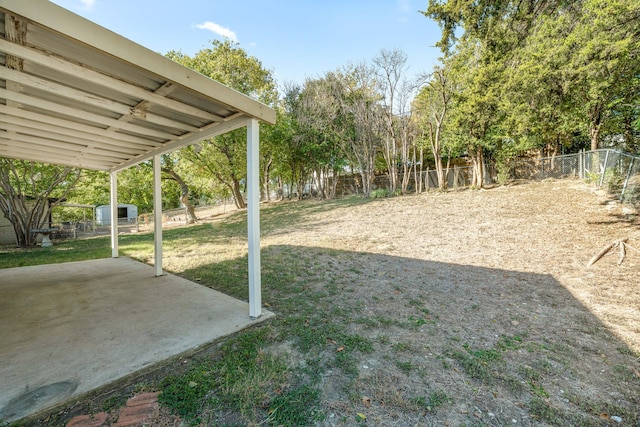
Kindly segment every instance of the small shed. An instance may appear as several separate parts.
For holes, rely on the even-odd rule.
[[[118,222],[135,223],[138,216],[138,210],[136,205],[128,204],[117,204],[117,210]],[[101,226],[111,226],[111,205],[102,205],[96,207],[96,225]]]

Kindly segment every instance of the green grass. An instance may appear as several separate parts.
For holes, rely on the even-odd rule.
[[[366,285],[371,265],[379,266],[380,257],[367,264],[369,255],[341,250],[289,245],[262,248],[263,301],[278,315],[256,327],[235,334],[172,375],[153,381],[144,387],[162,391],[160,403],[192,424],[224,425],[309,426],[323,420],[333,409],[326,409],[326,402],[332,400],[349,408],[335,414],[335,423],[344,418],[347,425],[374,425],[375,416],[355,420],[355,414],[368,412],[360,406],[366,375],[373,375],[377,361],[383,370],[391,368],[396,384],[408,384],[407,379],[427,385],[420,390],[402,394],[406,411],[432,416],[449,403],[459,403],[460,397],[432,377],[432,371],[457,371],[468,377],[464,382],[475,388],[511,392],[535,421],[549,425],[598,425],[593,415],[598,411],[620,414],[630,420],[638,420],[638,415],[627,408],[571,396],[571,412],[558,403],[549,382],[573,366],[574,351],[566,341],[538,343],[527,339],[527,334],[502,335],[484,348],[470,345],[444,322],[440,308],[430,304],[428,292],[417,292],[395,277],[385,292],[364,296],[352,291]],[[240,212],[214,224],[201,224],[164,231],[165,264],[177,274],[242,300],[248,301],[246,241],[246,213]],[[0,249],[0,268],[111,257],[110,238],[106,237],[55,242],[51,249],[34,248],[28,250]],[[352,198],[322,203],[310,202],[265,205],[261,211],[262,232],[266,235],[285,233],[318,211],[346,209],[364,203],[383,203],[366,199]],[[120,236],[120,254],[144,261],[153,258],[153,236],[149,232]],[[612,365],[612,381],[625,381],[634,386],[638,383],[634,372],[625,364]],[[117,408],[124,399],[116,396],[103,404],[105,409]],[[406,308],[397,312],[380,310],[387,302]],[[330,392],[341,396],[322,395],[327,381],[336,382]],[[617,352],[630,358],[639,356],[623,346]],[[440,347],[428,339],[437,333],[444,344]],[[476,312],[483,308],[477,305],[469,305]]]

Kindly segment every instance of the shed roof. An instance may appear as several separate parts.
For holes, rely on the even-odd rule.
[[[275,112],[272,108],[160,55],[46,0],[0,0],[0,117],[0,156],[44,162],[98,170],[117,171],[146,160],[152,157],[246,125],[248,118],[275,123]]]

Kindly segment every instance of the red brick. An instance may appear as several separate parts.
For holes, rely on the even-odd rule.
[[[159,404],[157,401],[157,396],[156,394],[155,399],[147,397],[147,398],[137,400],[133,400],[134,406],[130,406],[129,401],[126,406],[120,410],[117,422],[112,427],[140,427],[149,419],[158,415],[159,411]]]
[[[154,392],[152,393],[145,393],[137,395],[131,398],[127,401],[126,406],[136,406],[147,403],[152,402],[158,402],[158,397],[161,392]]]
[[[100,427],[107,424],[106,423],[108,415],[103,412],[92,415],[83,415],[77,416],[70,420],[66,425],[66,427]]]
[[[128,418],[122,421],[118,421],[118,422],[112,425],[112,427],[144,427],[146,422],[149,420],[149,417],[143,416],[145,417],[129,418]]]
[[[143,405],[134,406],[130,407],[128,406],[122,409],[119,414],[119,420],[124,417],[131,417],[143,415],[150,416],[156,416],[159,410],[159,405],[156,401],[155,403],[150,403]]]
[[[148,417],[146,417],[142,418],[128,419],[121,422],[118,422],[112,425],[112,427],[145,427],[145,423],[148,421]]]

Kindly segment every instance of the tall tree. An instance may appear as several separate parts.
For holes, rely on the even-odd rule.
[[[271,71],[265,69],[257,58],[248,55],[246,51],[230,40],[226,39],[222,41],[212,41],[212,47],[200,51],[193,57],[174,51],[169,52],[166,56],[213,79],[269,105],[274,105],[277,98],[277,92]],[[246,207],[243,192],[242,184],[246,176],[246,134],[242,128],[181,150],[178,155],[193,164],[202,172],[217,180],[228,188],[238,208]],[[262,165],[269,161],[268,157],[262,157]]]
[[[22,247],[27,247],[35,245],[37,235],[33,230],[51,227],[49,220],[51,209],[63,202],[67,195],[81,178],[81,170],[73,168],[50,165],[34,162],[0,158],[0,208],[2,212],[12,225],[15,233],[17,246]]]
[[[627,95],[637,80],[640,72],[640,3],[633,0],[584,0],[580,19],[564,42],[570,58],[566,68],[568,91],[578,101],[574,104],[578,110],[578,116],[582,117],[590,139],[591,149],[597,149],[600,145],[602,128],[608,120],[613,118],[616,107],[628,99]]]
[[[443,190],[447,188],[447,178],[444,173],[443,158],[443,129],[448,110],[450,106],[453,93],[453,87],[444,68],[437,67],[432,74],[428,82],[422,89],[414,101],[414,107],[417,111],[419,116],[418,120],[423,131],[427,134],[429,143],[434,159],[439,189]]]
[[[299,91],[292,111],[296,125],[296,133],[293,138],[297,151],[299,150],[300,159],[304,159],[307,170],[313,173],[321,197],[334,197],[338,174],[345,165],[342,141],[343,136],[349,133],[345,131],[345,125],[349,123],[341,115],[341,104],[338,96],[336,98],[335,82],[330,78],[321,78],[319,79],[307,79],[304,87]]]
[[[390,191],[394,192],[397,187],[398,170],[397,166],[398,158],[398,139],[396,133],[396,110],[398,106],[399,99],[398,98],[402,80],[407,69],[407,54],[398,49],[394,50],[382,49],[377,56],[373,59],[380,89],[383,95],[382,100],[384,116],[384,122],[386,129],[386,135],[383,141],[383,155],[386,163],[389,176],[390,186]],[[402,150],[402,162],[405,172],[408,164],[408,150],[404,146]]]
[[[341,70],[327,74],[326,79],[330,82],[334,96],[338,103],[340,112],[339,116],[342,132],[340,138],[344,145],[344,151],[351,164],[357,169],[361,177],[364,196],[368,196],[371,192],[375,176],[376,162],[384,135],[385,126],[383,122],[384,112],[380,105],[381,96],[378,92],[374,73],[369,66],[362,64],[348,66]]]

